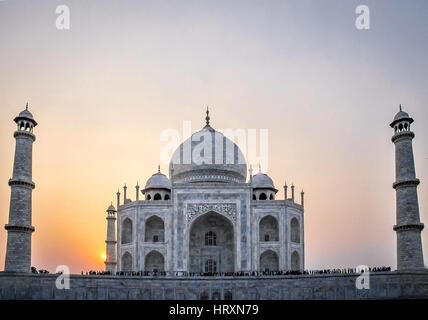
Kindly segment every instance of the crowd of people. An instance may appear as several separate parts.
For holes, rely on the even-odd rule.
[[[91,270],[87,272],[86,271],[86,275],[114,275],[111,272],[107,271],[95,271]],[[83,271],[82,270],[81,275],[84,275]]]
[[[96,271],[92,270],[85,272],[81,271],[81,275],[98,275],[102,276],[106,275],[125,276],[148,277],[248,277],[271,276],[305,275],[341,274],[359,274],[366,271],[373,272],[391,272],[391,267],[370,267],[364,270],[364,269],[351,268],[314,270],[309,270],[299,271],[295,270],[277,271],[252,271],[230,272],[196,272],[174,271],[158,271],[160,272],[152,271],[120,271],[113,273],[109,271]],[[31,267],[31,272],[41,274],[49,274],[49,271],[42,269],[38,271],[35,267]]]
[[[375,267],[373,268],[363,269],[351,268],[315,270],[310,270],[298,271],[294,270],[278,271],[252,271],[230,272],[195,272],[173,271],[161,271],[157,272],[143,271],[119,271],[114,273],[107,271],[92,271],[86,272],[86,275],[108,275],[125,276],[148,277],[248,277],[271,276],[305,275],[339,274],[359,274],[363,271],[376,272],[390,272],[392,267]],[[82,275],[84,275],[82,270]]]
[[[374,268],[368,267],[367,271],[363,268],[357,270],[357,268],[332,269],[318,270],[314,270],[304,271],[303,274],[315,275],[318,274],[350,274],[361,273],[362,271],[377,272],[389,272],[391,271],[391,267],[387,267],[383,266],[384,267],[372,267]]]

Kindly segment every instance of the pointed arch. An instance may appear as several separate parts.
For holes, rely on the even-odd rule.
[[[298,252],[296,251],[294,251],[291,256],[291,270],[296,271],[300,270],[300,257]]]
[[[298,243],[300,243],[300,225],[298,219],[294,217],[291,221],[290,224],[290,232],[291,242]]]
[[[121,267],[122,271],[132,271],[132,267],[133,261],[132,255],[127,251],[122,255],[121,262]]]
[[[129,218],[125,218],[123,221],[122,225],[121,238],[121,243],[123,244],[127,244],[132,243],[133,239],[133,224],[131,219]]]
[[[189,237],[188,243],[189,247],[189,272],[205,272],[205,264],[208,258],[216,262],[216,272],[231,272],[235,271],[235,264],[234,227],[232,222],[226,217],[214,211],[209,211],[196,218],[190,226],[188,235]],[[208,241],[206,246],[205,243],[206,238]],[[215,235],[215,246],[214,243],[214,233]]]
[[[275,271],[279,270],[279,259],[277,253],[272,250],[265,250],[260,256],[260,268],[258,268],[262,271]]]
[[[164,242],[165,236],[165,228],[163,219],[156,215],[153,215],[146,220],[145,225],[145,234],[144,241],[147,242]]]
[[[165,262],[164,257],[160,252],[156,250],[152,250],[146,255],[145,260],[145,271],[156,272],[160,272],[165,271]]]
[[[270,215],[267,215],[260,220],[259,225],[259,241],[278,241],[279,239],[279,233],[278,222],[276,218]]]

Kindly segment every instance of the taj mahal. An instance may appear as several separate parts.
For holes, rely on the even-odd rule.
[[[15,117],[16,129],[13,135],[16,141],[13,171],[9,184],[11,192],[8,222],[5,226],[7,234],[5,270],[0,273],[0,299],[31,299],[112,300],[149,299],[163,300],[224,299],[250,300],[327,299],[389,299],[428,298],[428,272],[424,265],[421,235],[424,225],[420,220],[417,189],[420,182],[416,175],[412,141],[415,135],[411,128],[414,119],[401,107],[389,125],[392,129],[392,142],[395,147],[395,181],[392,186],[396,193],[396,224],[390,228],[396,233],[397,270],[370,270],[370,286],[362,288],[356,284],[362,272],[354,270],[335,269],[331,272],[308,272],[305,267],[304,216],[304,191],[296,197],[294,185],[284,185],[284,199],[278,199],[278,191],[271,177],[260,171],[256,174],[249,168],[238,145],[213,128],[208,110],[205,119],[205,126],[180,145],[171,156],[168,177],[160,169],[149,178],[143,188],[135,185],[135,198],[131,200],[126,184],[116,195],[116,206],[112,204],[107,208],[106,256],[105,265],[106,271],[102,274],[70,274],[70,286],[64,290],[57,285],[58,274],[44,274],[31,272],[31,241],[35,228],[32,224],[32,191],[36,186],[32,179],[32,151],[37,123],[28,106]]]
[[[144,199],[140,200],[139,185],[136,186],[135,202],[128,199],[126,185],[123,191],[123,199],[117,192],[117,240],[115,236],[116,209],[111,205],[108,209],[107,251],[106,269],[111,272],[122,271],[178,271],[204,273],[267,270],[304,270],[304,192],[300,193],[300,204],[295,201],[295,186],[291,185],[291,198],[287,197],[287,186],[284,186],[285,199],[276,199],[277,190],[272,180],[267,174],[260,172],[253,176],[251,168],[247,182],[247,167],[243,154],[237,145],[211,126],[209,114],[207,109],[206,125],[178,147],[172,156],[169,168],[169,177],[159,171],[150,177],[141,193]]]

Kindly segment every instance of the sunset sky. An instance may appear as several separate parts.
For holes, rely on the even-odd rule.
[[[279,191],[276,199],[283,199],[284,180],[305,191],[305,245],[306,269],[365,266],[396,266],[395,206],[394,175],[394,146],[391,142],[392,130],[389,126],[400,105],[416,120],[412,128],[416,136],[413,142],[417,176],[421,181],[418,191],[421,221],[428,224],[428,1],[268,0],[264,1],[188,0],[119,1],[101,0],[59,1],[2,0],[0,6],[0,271],[4,268],[6,232],[3,228],[8,218],[10,189],[7,183],[12,174],[15,140],[13,119],[27,103],[37,122],[33,159],[33,226],[32,265],[53,272],[58,265],[68,265],[73,273],[104,268],[102,256],[105,250],[106,210],[118,189],[127,183],[129,196],[134,200],[137,180],[142,187],[160,163],[162,172],[167,173],[167,164],[161,162],[160,153],[166,142],[160,140],[161,131],[170,128],[182,131],[183,120],[191,120],[193,132],[204,126],[205,105],[210,105],[213,128],[269,129],[268,172]],[[70,6],[71,30],[57,30],[55,7],[61,4]],[[357,30],[355,9],[360,3],[370,7],[370,30]],[[422,232],[426,266],[428,259],[428,229]]]

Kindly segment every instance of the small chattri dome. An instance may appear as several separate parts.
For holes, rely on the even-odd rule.
[[[410,123],[413,123],[414,120],[410,117],[408,113],[402,110],[402,107],[400,103],[399,109],[400,108],[399,112],[396,114],[391,124],[389,125],[392,127],[394,127],[395,124],[401,121],[406,120]]]
[[[13,120],[16,122],[18,122],[20,120],[27,120],[33,123],[34,127],[35,125],[36,127],[37,123],[34,119],[34,118],[32,114],[28,109],[28,102],[25,109],[19,113],[19,115]]]
[[[108,208],[107,211],[107,212],[116,211],[115,207],[111,204]]]
[[[260,172],[253,176],[251,181],[251,185],[253,189],[271,189],[276,190],[274,186],[273,180],[266,174]]]
[[[30,111],[27,110],[29,109],[24,109],[26,110],[21,111],[18,116],[19,117],[26,118],[34,120],[33,116]]]
[[[171,190],[172,184],[171,186],[171,182],[167,176],[158,171],[158,172],[152,175],[148,180],[143,191],[143,193],[148,190],[151,189],[162,189]]]
[[[397,121],[404,118],[409,118],[409,114],[408,113],[403,111],[399,111],[395,116],[393,120],[393,121]]]

